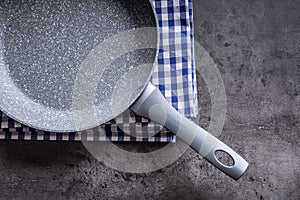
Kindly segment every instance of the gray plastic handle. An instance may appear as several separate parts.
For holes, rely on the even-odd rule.
[[[248,167],[248,163],[239,155],[229,147],[212,135],[182,115],[169,104],[161,93],[156,87],[151,84],[149,84],[143,93],[140,97],[134,104],[131,108],[137,115],[143,116],[163,125],[176,135],[197,152],[204,157],[215,166],[222,171],[231,177],[236,180],[240,178],[245,172]],[[216,151],[222,151],[227,153],[232,158],[234,162],[234,166],[227,166],[223,164],[219,161],[215,155]]]

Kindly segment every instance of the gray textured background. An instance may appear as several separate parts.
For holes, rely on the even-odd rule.
[[[300,199],[300,178],[299,167],[300,149],[299,145],[300,115],[300,2],[296,0],[194,0],[196,39],[208,51],[217,63],[225,83],[228,101],[227,112],[227,119],[221,139],[230,145],[250,162],[250,167],[246,175],[236,182],[221,173],[201,158],[197,154],[190,150],[183,155],[177,162],[156,172],[145,174],[131,174],[119,172],[108,168],[95,160],[84,148],[81,143],[64,142],[16,142],[4,141],[0,142],[0,199],[62,199],[66,198],[77,199],[102,199],[106,198],[145,199]],[[200,124],[207,128],[209,122],[210,99],[203,81],[198,73],[200,109],[201,116]],[[161,144],[122,144],[123,148],[139,151],[147,151],[161,147]]]

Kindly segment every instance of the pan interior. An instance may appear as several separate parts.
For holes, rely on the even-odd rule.
[[[74,85],[81,68],[87,58],[102,42],[111,37],[122,32],[143,27],[156,27],[156,20],[150,2],[143,0],[84,0],[80,1],[64,0],[49,1],[45,0],[31,0],[25,1],[12,0],[8,1],[1,1],[1,52],[2,78],[9,87],[2,88],[0,106],[2,110],[15,119],[30,126],[44,130],[62,132],[81,130],[103,123],[119,114],[130,106],[131,101],[114,111],[106,110],[112,103],[112,99],[123,99],[115,96],[114,88],[118,87],[119,80],[123,80],[122,85],[133,84],[136,76],[131,75],[125,79],[126,74],[132,74],[131,70],[138,70],[145,86],[152,71],[152,67],[142,70],[135,68],[145,63],[154,63],[157,50],[152,48],[137,49],[114,58],[108,67],[102,72],[98,82],[95,97],[93,101],[100,113],[98,121],[94,123],[80,126],[74,124],[74,120],[71,113],[74,96]],[[13,90],[15,96],[7,97],[7,90]],[[136,99],[141,91],[135,91],[131,98]],[[108,55],[98,55],[95,59],[101,59]],[[38,105],[44,111],[36,109],[33,105]],[[90,75],[96,72],[90,70]],[[141,82],[141,78],[135,80]],[[153,43],[158,41],[149,41]],[[87,90],[90,88],[82,88]]]

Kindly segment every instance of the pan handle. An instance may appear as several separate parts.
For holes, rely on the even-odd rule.
[[[143,93],[140,97],[134,104],[131,108],[136,114],[146,117],[164,126],[168,129],[175,134],[193,149],[215,166],[229,176],[236,180],[240,178],[245,172],[248,167],[248,162],[239,155],[229,147],[212,135],[185,117],[181,114],[169,104],[161,93],[156,87],[151,84],[149,84]],[[229,155],[233,159],[234,163],[233,166],[227,166],[220,162],[215,155],[217,151],[222,151]]]

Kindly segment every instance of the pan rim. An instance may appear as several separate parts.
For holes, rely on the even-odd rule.
[[[116,114],[114,113],[115,116],[113,116],[109,118],[104,123],[108,122],[108,121],[112,120],[131,107],[141,95],[147,86],[147,84],[150,80],[154,69],[158,59],[160,46],[160,31],[158,17],[156,11],[155,13],[155,8],[151,0],[148,0],[149,3],[152,9],[152,12],[155,19],[155,27],[151,27],[157,29],[156,30],[156,51],[155,58],[151,71],[148,76],[143,87],[142,88],[139,93],[137,93],[133,99],[132,104],[122,111],[121,111]],[[9,113],[11,112],[4,108],[7,106],[3,106],[0,102],[0,110],[6,115],[12,119],[20,123],[25,126],[41,131],[52,132],[63,133],[74,132],[78,132],[88,130],[96,127],[101,125],[102,123],[88,127],[76,129],[78,127],[74,126],[73,125],[74,129],[58,129],[46,128],[45,125],[38,126],[37,124],[32,124],[24,120],[24,115],[22,119],[20,119],[14,115]],[[19,106],[29,114],[31,111],[27,108],[24,106]],[[0,43],[0,50],[3,49],[1,40]],[[5,63],[0,63],[0,65],[1,65],[5,66],[6,64]],[[13,84],[15,87],[18,91],[18,87]],[[2,62],[4,58],[0,58],[0,60]],[[24,94],[21,92],[19,92],[19,94]],[[0,73],[0,78],[2,78],[1,75]],[[49,108],[47,109],[51,109],[53,108]],[[22,115],[18,115],[16,116],[20,116]],[[59,122],[59,119],[55,119],[58,120]],[[2,30],[1,33],[2,35]],[[55,126],[50,126],[53,127]]]

